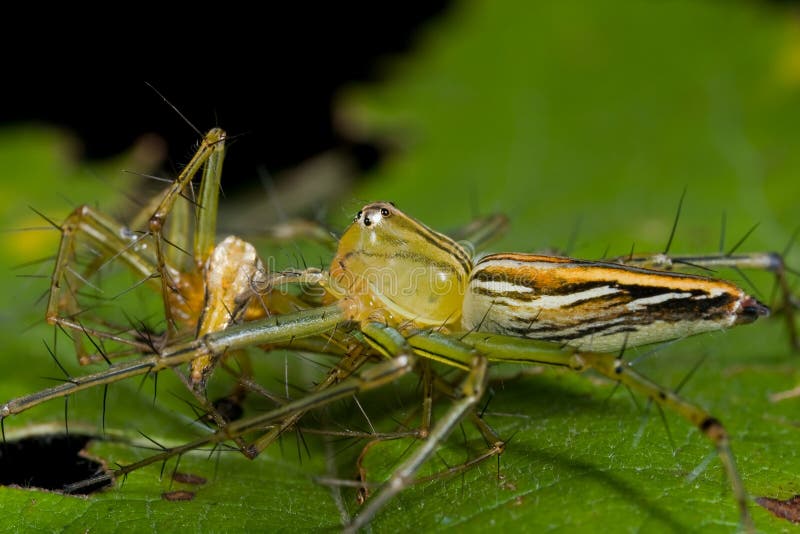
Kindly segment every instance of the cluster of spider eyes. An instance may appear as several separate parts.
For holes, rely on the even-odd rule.
[[[380,212],[382,217],[388,217],[390,214],[389,210],[385,208],[381,208]],[[367,216],[364,216],[363,222],[365,226],[370,226],[372,223],[371,219]],[[359,211],[354,219],[354,223],[358,221],[362,218],[363,211]]]

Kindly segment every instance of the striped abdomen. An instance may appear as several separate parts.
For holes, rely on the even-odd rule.
[[[699,276],[657,271],[614,264],[526,254],[497,254],[483,258],[472,271],[464,302],[462,322],[464,328],[564,343],[577,348],[602,352],[678,338],[750,322],[768,313],[768,309],[732,283]]]

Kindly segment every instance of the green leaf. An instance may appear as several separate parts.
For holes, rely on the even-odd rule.
[[[800,151],[800,28],[784,9],[766,4],[698,2],[532,5],[511,1],[462,3],[425,29],[414,52],[387,65],[385,81],[344,92],[337,117],[346,133],[390,146],[392,153],[361,188],[333,211],[349,216],[361,200],[389,200],[436,229],[454,228],[481,212],[502,211],[512,217],[511,231],[493,250],[531,251],[571,246],[570,255],[593,258],[664,249],[682,191],[688,190],[671,252],[696,254],[719,251],[720,218],[726,213],[726,251],[755,223],[761,224],[740,250],[783,250],[798,224]],[[643,416],[645,403],[595,376],[547,370],[496,383],[485,417],[502,438],[512,438],[498,466],[493,459],[454,477],[408,488],[372,522],[379,531],[510,528],[519,530],[732,531],[738,526],[737,510],[720,466],[709,443],[684,420],[666,413],[674,448],[654,407]],[[292,435],[251,463],[231,451],[209,459],[207,451],[182,458],[179,470],[203,475],[209,482],[195,488],[170,481],[171,463],[159,482],[159,465],[129,476],[124,486],[85,498],[0,487],[0,504],[20,511],[10,529],[123,530],[311,530],[342,524],[332,491],[311,479],[338,466],[338,477],[351,478],[363,443],[335,442],[328,447],[308,434],[309,456]],[[774,403],[768,396],[799,384],[797,354],[790,350],[782,315],[727,332],[702,336],[666,346],[637,364],[637,368],[666,387],[676,387],[702,358],[706,358],[680,392],[724,421],[750,495],[785,499],[799,493],[800,447],[796,398]],[[11,131],[0,138],[0,167],[16,178],[4,181],[4,228],[41,225],[24,207],[30,203],[60,221],[70,207],[50,191],[68,191],[75,202],[99,202],[110,209],[115,193],[91,180],[76,181],[84,168],[63,155],[63,145],[52,133]],[[191,412],[168,391],[188,396],[166,372],[154,404],[151,384],[123,383],[109,389],[107,431],[115,439],[95,446],[92,453],[125,464],[150,452],[126,445],[126,439],[152,446],[136,430],[168,445],[203,433],[190,425]],[[10,398],[51,384],[40,376],[58,376],[40,340],[53,336],[48,328],[21,330],[43,314],[29,306],[46,288],[46,281],[18,279],[4,266],[3,334],[6,341],[0,364],[0,398]],[[414,378],[359,399],[373,424],[385,431],[415,413],[420,396]],[[465,423],[466,446],[458,430],[427,467],[426,475],[480,453],[482,442]],[[24,234],[3,234],[6,266],[53,254],[55,244]],[[94,390],[71,402],[70,426],[99,435],[102,392]],[[372,481],[391,471],[410,445],[407,439],[373,446],[364,460]],[[57,401],[5,422],[7,435],[25,433],[33,423],[58,424],[64,409]],[[345,402],[308,423],[361,429],[367,426],[355,405]],[[788,524],[755,505],[750,508],[761,531],[784,529]],[[771,299],[771,277],[748,274],[761,298]],[[170,502],[160,495],[179,488],[196,493],[192,501]],[[345,490],[342,505],[355,514],[354,494]],[[276,356],[271,374],[281,381],[283,359]],[[724,274],[750,290],[749,283],[735,271]],[[800,266],[800,254],[792,252],[788,264]],[[447,409],[447,400],[438,400],[437,416]],[[297,383],[309,384],[320,370]],[[48,264],[33,271],[48,275]]]

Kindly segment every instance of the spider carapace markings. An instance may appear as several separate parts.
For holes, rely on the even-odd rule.
[[[341,238],[338,253],[331,266],[331,292],[356,304],[349,316],[362,321],[378,309],[388,314],[387,319],[411,320],[418,326],[450,327],[459,330],[475,330],[563,343],[577,349],[598,352],[615,352],[626,346],[635,346],[664,341],[751,322],[769,313],[768,308],[730,282],[699,276],[651,270],[617,264],[529,254],[497,254],[486,256],[474,265],[465,250],[452,240],[405,215],[390,203],[374,203],[364,207]]]

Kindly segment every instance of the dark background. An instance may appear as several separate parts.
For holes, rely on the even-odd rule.
[[[235,20],[216,23],[212,12],[195,31],[178,25],[191,26],[190,19],[157,20],[157,11],[137,24],[128,20],[119,29],[88,29],[36,28],[47,40],[37,57],[9,55],[9,62],[19,62],[19,72],[5,65],[6,79],[0,86],[0,123],[40,121],[65,127],[75,132],[83,144],[84,158],[104,158],[128,148],[141,134],[156,133],[168,142],[170,165],[178,168],[189,159],[197,134],[146,84],[151,84],[202,132],[218,124],[235,137],[235,157],[226,159],[226,185],[252,179],[258,167],[273,172],[290,167],[327,148],[347,146],[365,169],[374,164],[379,156],[372,147],[352,145],[335,133],[331,118],[331,104],[338,89],[352,83],[379,79],[385,59],[403,53],[413,45],[415,33],[428,21],[446,13],[449,1],[400,3],[389,8],[373,4],[264,6],[265,12],[249,14],[226,9],[218,16]]]

